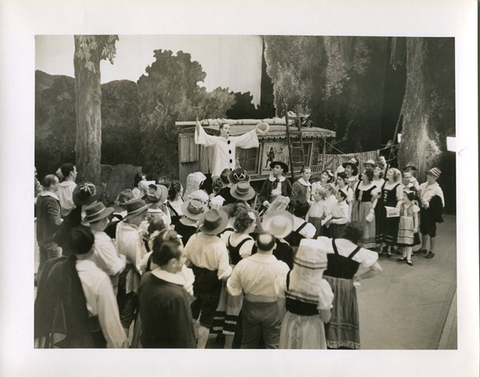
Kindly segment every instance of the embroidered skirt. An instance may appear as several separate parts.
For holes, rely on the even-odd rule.
[[[360,349],[359,315],[356,291],[353,285],[353,280],[349,279],[336,278],[328,276],[324,276],[325,280],[327,280],[331,287],[335,297],[333,302],[332,315],[330,322],[325,325],[325,332],[327,348],[341,348]]]
[[[352,206],[351,221],[356,221],[361,223],[364,227],[364,231],[363,236],[361,240],[362,247],[367,248],[375,248],[376,244],[376,223],[375,218],[370,222],[367,221],[366,218],[372,208],[372,202],[354,202]]]

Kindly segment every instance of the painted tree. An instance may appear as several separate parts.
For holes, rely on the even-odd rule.
[[[224,117],[226,111],[234,104],[234,96],[225,89],[218,88],[208,93],[205,88],[198,85],[207,76],[198,62],[191,60],[191,55],[180,51],[174,56],[172,51],[154,50],[155,61],[146,68],[146,74],[141,76],[137,83],[140,95],[140,125],[142,142],[141,147],[144,163],[144,171],[153,178],[163,175],[178,177],[178,130],[175,126],[175,120],[191,120],[197,118],[213,118]]]
[[[336,146],[346,152],[350,152],[378,148],[383,102],[383,89],[387,43],[387,38],[298,36],[292,37],[270,36],[265,38],[265,58],[267,65],[267,71],[273,82],[277,115],[283,115],[285,103],[292,111],[310,113],[313,124],[320,127],[331,129],[337,132]]]
[[[403,121],[402,138],[398,157],[400,166],[404,166],[409,162],[418,163],[418,176],[420,181],[424,180],[425,172],[434,166],[440,167],[443,172],[441,179],[444,186],[452,199],[450,203],[455,201],[455,163],[454,154],[446,150],[446,136],[455,136],[455,65],[454,38],[407,38],[407,79],[406,90],[402,108]]]
[[[265,44],[265,58],[268,74],[272,79],[277,116],[285,116],[285,106],[289,110],[305,113],[312,113],[313,120],[316,121],[316,114],[322,112],[323,106],[323,84],[325,80],[324,74],[326,63],[323,41],[320,37],[300,36],[265,36],[264,40]]]
[[[74,161],[75,155],[75,129],[76,125],[75,110],[75,102],[74,79],[66,76],[52,76],[37,70],[36,75],[35,118],[35,164],[41,179],[46,174],[55,172],[64,162],[70,161]]]
[[[115,53],[115,44],[118,39],[117,35],[76,35],[74,39],[75,45],[74,62],[75,78],[75,100],[76,122],[75,162],[79,173],[77,180],[87,180],[99,184],[101,180],[101,145],[102,141],[101,100],[101,85],[100,60],[107,59],[113,64]]]
[[[139,121],[140,115],[140,97],[136,82],[125,80],[117,80],[102,85],[102,104],[101,108],[102,124],[102,145],[101,149],[102,163],[111,165],[122,164],[131,164],[135,166],[141,166],[143,163],[139,146],[141,142]]]

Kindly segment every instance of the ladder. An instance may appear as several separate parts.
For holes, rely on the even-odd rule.
[[[305,166],[305,153],[303,141],[301,121],[301,117],[291,118],[296,120],[297,130],[290,129],[288,111],[286,111],[286,132],[289,154],[290,168],[293,182],[295,180],[294,171],[299,168]]]

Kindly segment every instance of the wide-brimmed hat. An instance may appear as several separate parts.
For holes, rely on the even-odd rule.
[[[109,216],[114,212],[114,208],[110,207],[106,207],[102,202],[95,202],[85,207],[85,216],[83,219],[83,223],[91,223],[99,221]]]
[[[181,207],[184,216],[192,220],[198,220],[205,211],[206,210],[206,206],[202,200],[196,199],[192,199],[183,203]]]
[[[126,203],[125,208],[127,210],[127,214],[125,217],[125,219],[131,218],[140,214],[146,211],[152,206],[151,204],[147,204],[141,199],[135,199]]]
[[[229,178],[230,183],[234,184],[238,183],[242,181],[246,181],[249,182],[250,178],[246,170],[242,168],[237,168],[228,175],[228,180]]]
[[[77,207],[90,204],[98,200],[102,193],[102,189],[93,184],[94,183],[86,182],[77,185],[74,189],[72,194],[72,198],[74,203]]]
[[[281,166],[284,174],[288,173],[289,169],[287,164],[281,161],[274,161],[270,163],[270,167],[272,170],[274,166],[277,165]]]
[[[372,159],[368,159],[367,161],[363,162],[364,167],[366,165],[371,165],[373,167],[376,165],[374,160]]]
[[[351,166],[353,170],[353,175],[357,175],[358,173],[358,167],[355,162],[354,160],[353,162],[351,158],[350,160],[342,164],[342,165],[345,169],[346,166]]]
[[[215,209],[210,209],[199,217],[198,224],[199,222],[199,230],[206,235],[210,235],[215,236],[220,233],[225,229],[228,222],[228,216],[224,211]]]
[[[208,202],[209,198],[208,194],[203,190],[197,190],[195,191],[194,191],[187,196],[188,199],[197,199],[201,201],[205,204]]]
[[[290,204],[290,198],[285,196],[279,195],[273,201],[267,209],[265,213],[269,213],[274,211],[278,211],[285,210],[287,209],[289,204]]]
[[[435,168],[430,169],[427,174],[434,176],[437,178],[439,178],[441,174],[441,170],[439,168],[433,167]]]
[[[284,238],[288,236],[292,232],[294,224],[294,219],[292,214],[287,211],[280,210],[270,212],[264,216],[262,223],[263,229],[273,235],[277,238]]]
[[[230,188],[230,195],[236,199],[246,201],[251,199],[255,196],[255,192],[254,189],[250,186],[249,182],[243,181],[242,181],[232,186],[231,190]]]

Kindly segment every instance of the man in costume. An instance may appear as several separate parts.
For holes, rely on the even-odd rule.
[[[49,259],[59,257],[62,253],[62,249],[54,240],[54,236],[63,220],[60,215],[61,211],[60,203],[57,194],[59,183],[58,177],[52,174],[45,176],[42,182],[43,190],[37,198],[36,205],[36,213],[37,217],[36,228],[36,235],[39,248],[40,256],[38,275],[41,274],[45,262]]]
[[[231,276],[227,282],[227,289],[232,296],[238,296],[245,293],[242,309],[243,331],[242,348],[252,349],[257,348],[262,335],[266,348],[273,349],[278,348],[280,337],[281,319],[277,302],[279,298],[275,290],[275,281],[278,279],[285,280],[289,269],[286,263],[278,260],[272,253],[277,244],[274,236],[268,233],[263,233],[258,236],[257,243],[257,253],[240,261],[236,266]]]
[[[261,132],[258,126],[254,129],[242,135],[230,137],[230,125],[226,123],[221,124],[219,129],[220,133],[220,136],[212,136],[207,134],[197,119],[195,135],[195,143],[207,147],[213,147],[213,157],[211,161],[209,169],[212,176],[220,176],[222,172],[225,168],[229,168],[232,172],[236,167],[236,148],[248,149],[251,148],[259,148],[259,143],[257,133]]]
[[[419,190],[419,197],[421,206],[420,213],[420,231],[422,235],[422,246],[420,252],[425,253],[428,259],[433,258],[435,254],[436,223],[444,222],[443,221],[442,215],[444,211],[445,202],[443,192],[437,181],[442,171],[438,168],[434,167],[427,172],[427,181],[421,184]],[[427,253],[427,245],[429,239],[430,241],[430,249]]]
[[[59,198],[61,207],[61,215],[64,219],[75,207],[73,200],[73,192],[76,186],[75,182],[77,175],[77,171],[75,166],[71,163],[65,163],[60,167],[63,177],[63,181],[59,185],[58,189],[57,194]]]
[[[278,161],[273,161],[270,165],[272,172],[269,177],[265,181],[259,195],[261,200],[264,207],[268,208],[271,203],[279,196],[291,197],[292,186],[289,180],[284,176],[288,171],[288,165],[282,162]]]
[[[94,252],[91,259],[111,278],[112,284],[115,294],[117,293],[119,274],[126,268],[126,259],[125,255],[118,255],[117,249],[113,241],[104,231],[109,223],[109,216],[113,213],[114,209],[110,207],[106,208],[102,202],[95,202],[85,208],[85,217],[83,221],[89,224],[95,239],[94,248]]]
[[[67,257],[61,257],[49,262],[45,269],[45,273],[40,280],[35,303],[34,328],[34,336],[37,348],[129,348],[129,343],[121,324],[116,300],[109,277],[92,261],[94,237],[90,229],[84,226],[77,226],[70,231],[68,238],[69,248],[75,253]]]
[[[195,275],[194,292],[196,299],[191,306],[192,312],[192,316],[195,320],[199,319],[198,339],[197,348],[205,348],[213,321],[214,314],[218,305],[221,293],[222,281],[227,279],[230,276],[232,269],[229,263],[229,255],[225,244],[217,235],[225,229],[228,221],[228,217],[226,213],[221,210],[211,209],[200,216],[198,222],[198,227],[199,231],[191,237],[185,247],[186,254]]]
[[[186,261],[186,255],[182,243],[178,241],[153,242],[152,262],[158,267],[142,276],[139,290],[139,305],[142,322],[142,347],[147,348],[196,348],[195,336],[192,316],[190,308],[191,297],[184,288],[185,280],[180,273]]]

